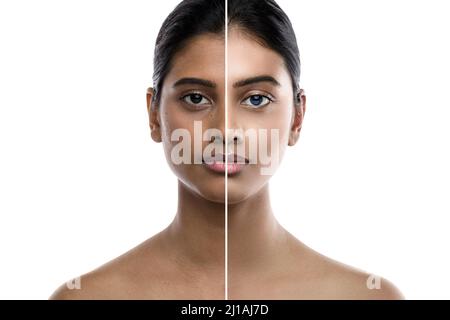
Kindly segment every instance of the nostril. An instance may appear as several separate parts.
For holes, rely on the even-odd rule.
[[[223,139],[220,135],[212,135],[210,139],[210,143],[220,143],[224,140]],[[217,142],[216,141],[217,139]]]

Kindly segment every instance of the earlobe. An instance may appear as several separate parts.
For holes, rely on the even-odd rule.
[[[156,107],[151,105],[154,103],[153,99],[155,91],[151,86],[147,90],[147,96],[146,94],[147,104],[147,109],[149,117],[149,123],[151,134],[152,139],[156,142],[160,142],[162,141],[161,136],[161,131],[159,117],[159,113]]]

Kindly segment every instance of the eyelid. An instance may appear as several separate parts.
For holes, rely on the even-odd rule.
[[[266,104],[259,106],[251,106],[251,108],[256,109],[265,107],[271,103],[275,101],[275,97],[268,93],[262,93],[258,92],[256,93],[251,93],[246,96],[242,101],[241,103],[242,103],[251,97],[257,95],[255,96],[260,96],[264,97],[269,100]],[[249,105],[247,104],[243,104],[247,106]]]
[[[179,98],[179,100],[186,104],[195,108],[201,109],[200,108],[200,106],[204,106],[206,104],[193,104],[185,101],[184,98],[190,95],[195,94],[201,95],[202,97],[206,99],[212,104],[213,100],[209,98],[209,96],[197,90],[192,90],[184,92],[183,92]],[[274,96],[272,94],[264,92],[263,93],[259,92],[254,92],[249,94],[243,99],[241,103],[246,100],[255,95],[261,96],[266,98],[270,101],[261,107],[264,107],[273,102],[276,100]],[[258,108],[258,106],[257,106],[253,108]]]
[[[196,94],[201,95],[201,96],[209,101],[209,104],[213,104],[213,100],[209,98],[209,96],[199,91],[195,90],[190,90],[192,91],[187,91],[181,94],[182,95],[178,98],[181,102],[198,109],[200,109],[200,105],[201,106],[209,105],[207,104],[193,104],[185,101],[184,98],[190,95]]]
[[[249,98],[250,97],[254,95],[259,95],[264,96],[270,100],[271,101],[275,101],[276,99],[272,94],[263,90],[259,90],[255,91],[252,92],[248,93],[247,93],[244,100]]]

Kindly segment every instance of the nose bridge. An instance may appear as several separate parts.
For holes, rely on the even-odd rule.
[[[236,108],[231,104],[233,103],[231,99],[229,97],[228,101],[226,113],[227,115],[227,127],[230,129],[239,129],[240,127],[239,120],[237,115]]]
[[[216,148],[222,145],[221,150],[223,150],[225,141],[226,127],[225,122],[226,118],[225,113],[225,104],[224,99],[222,94],[221,97],[216,101],[212,110],[208,115],[206,121],[207,119],[207,125],[205,131],[207,128],[207,134],[204,134],[203,138],[207,144],[212,143],[217,144]]]
[[[225,137],[226,129],[226,123],[225,125],[226,117],[225,102],[223,97],[219,99],[219,100],[216,104],[214,112],[211,115],[212,118],[211,127],[219,130],[220,131],[223,138]]]
[[[227,118],[227,127],[229,132],[228,135],[228,143],[238,143],[242,140],[242,136],[245,124],[242,121],[242,117],[239,116],[239,108],[235,104],[235,102],[231,98],[230,92],[227,106],[226,110]]]
[[[240,120],[242,119],[239,115],[239,108],[230,102],[227,107],[227,153],[235,153],[242,156],[246,156],[245,144],[246,146],[245,139],[244,129],[243,127],[245,124]]]
[[[229,103],[225,104],[225,98],[223,98],[217,102],[214,112],[210,114],[211,120],[209,128],[219,130],[213,134],[215,140],[219,138],[225,149],[225,142],[229,146],[233,144],[238,144],[242,142],[243,129],[240,122],[235,108]],[[220,137],[216,136],[220,134]],[[226,101],[229,102],[230,100]]]

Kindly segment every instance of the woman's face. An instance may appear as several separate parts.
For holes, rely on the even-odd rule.
[[[153,111],[149,108],[152,137],[155,141],[162,142],[169,165],[178,178],[195,193],[211,201],[223,203],[225,195],[225,174],[221,165],[211,166],[202,162],[202,158],[208,162],[209,155],[219,157],[220,153],[234,153],[246,158],[248,163],[228,167],[228,204],[237,203],[256,193],[265,185],[280,163],[287,145],[294,145],[298,138],[305,107],[305,96],[296,108],[294,104],[292,83],[282,57],[275,52],[261,45],[249,36],[235,28],[230,28],[228,33],[227,70],[227,97],[225,97],[225,46],[223,37],[213,34],[206,34],[192,38],[184,48],[173,57],[171,69],[164,81],[161,93],[160,104]],[[205,136],[206,129],[215,129],[210,136]],[[225,111],[225,98],[229,107]],[[193,78],[206,81],[192,81]],[[225,123],[227,117],[227,128]]]

